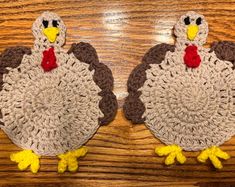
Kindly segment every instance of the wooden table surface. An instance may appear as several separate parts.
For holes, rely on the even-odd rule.
[[[32,46],[34,41],[31,31],[31,26],[34,21],[43,11],[48,10],[58,13],[64,21],[67,27],[67,41],[64,47],[68,49],[73,42],[85,41],[91,43],[97,50],[100,60],[111,68],[115,81],[115,90],[119,103],[119,111],[114,121],[109,125],[100,128],[97,133],[87,144],[89,151],[86,157],[80,159],[79,172],[72,174],[68,173],[62,174],[57,174],[57,157],[42,158],[40,172],[34,175],[29,172],[18,172],[16,164],[9,160],[9,154],[19,150],[0,130],[0,185],[31,186],[43,186],[47,184],[51,186],[96,186],[155,186],[159,185],[168,186],[176,186],[180,185],[187,186],[197,185],[202,186],[225,186],[225,181],[228,186],[235,185],[232,181],[235,181],[235,137],[221,147],[233,157],[224,163],[224,168],[220,171],[214,170],[209,163],[205,165],[199,164],[196,160],[197,152],[187,152],[188,161],[183,165],[163,166],[164,158],[156,157],[153,149],[161,144],[144,125],[133,125],[124,118],[122,111],[123,100],[127,94],[126,87],[126,82],[131,71],[140,62],[143,55],[150,47],[162,42],[173,43],[172,28],[179,16],[191,10],[204,14],[208,22],[210,30],[206,46],[214,41],[223,40],[235,41],[235,0],[210,0],[206,1],[202,0],[195,1],[191,0],[157,1],[151,0],[135,1],[125,0],[107,1],[99,0],[95,1],[57,0],[0,0],[0,53],[7,47],[19,45]],[[221,183],[212,183],[217,181]]]

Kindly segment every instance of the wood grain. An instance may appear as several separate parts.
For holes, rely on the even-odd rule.
[[[61,175],[56,173],[58,159],[54,158],[43,158],[41,162],[41,171],[36,175],[26,172],[19,172],[15,164],[9,160],[9,154],[20,149],[13,145],[4,133],[0,131],[0,186],[14,185],[19,186],[43,186],[47,185],[54,186],[139,186],[225,186],[235,186],[235,165],[235,137],[221,147],[233,157],[224,163],[224,168],[220,171],[215,171],[208,162],[205,166],[196,162],[197,152],[186,152],[188,160],[185,165],[175,165],[167,167],[162,164],[164,159],[154,155],[154,147],[162,145],[152,135],[144,125],[133,125],[124,118],[121,108],[124,99],[127,94],[126,89],[126,82],[131,71],[140,61],[145,52],[152,46],[162,42],[173,43],[172,28],[179,16],[190,10],[204,14],[209,24],[210,29],[207,46],[213,41],[224,40],[235,41],[235,0],[225,0],[221,1],[213,0],[201,0],[195,1],[181,0],[151,1],[153,0],[135,1],[126,0],[106,1],[102,0],[96,1],[56,0],[0,0],[0,53],[7,47],[19,45],[33,46],[33,37],[31,31],[31,25],[41,12],[48,10],[54,11],[62,17],[67,27],[67,41],[65,46],[67,50],[73,42],[85,41],[91,43],[97,50],[100,60],[111,68],[115,81],[115,93],[118,97],[120,108],[115,120],[110,125],[101,127],[96,135],[87,143],[89,154],[80,160],[79,172],[73,174],[67,173]],[[211,183],[219,180],[221,183]]]

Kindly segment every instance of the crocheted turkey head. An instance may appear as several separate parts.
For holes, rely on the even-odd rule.
[[[217,147],[222,144],[233,136],[235,132],[235,91],[235,76],[232,63],[217,57],[222,55],[217,55],[202,46],[205,43],[208,32],[208,25],[203,16],[194,12],[189,12],[180,18],[175,27],[176,45],[160,44],[150,49],[143,59],[143,63],[137,66],[130,76],[128,82],[128,90],[129,94],[124,105],[124,110],[126,117],[136,123],[140,123],[145,122],[146,125],[155,136],[168,146],[160,148],[156,148],[156,153],[160,156],[169,155],[164,162],[168,165],[174,163],[175,157],[180,163],[184,163],[186,159],[182,153],[182,149],[186,151],[195,151],[204,150],[198,157],[198,161],[205,162],[208,156],[216,168],[222,168],[222,165],[218,158],[228,159],[229,155]]]
[[[101,124],[106,124],[113,120],[117,109],[117,103],[116,98],[112,92],[113,84],[113,79],[111,71],[103,64],[99,62],[95,49],[89,44],[83,43],[73,44],[68,54],[61,48],[65,40],[65,25],[59,16],[54,13],[48,12],[44,12],[34,23],[32,28],[35,39],[34,48],[29,52],[23,48],[14,48],[5,51],[2,55],[1,62],[6,70],[3,75],[3,85],[0,94],[0,103],[3,123],[1,127],[4,131],[14,143],[26,150],[12,155],[10,160],[19,162],[19,169],[24,170],[30,165],[32,172],[36,173],[39,168],[39,156],[54,156],[59,155],[60,160],[58,168],[58,172],[64,172],[68,166],[69,171],[75,171],[78,167],[77,158],[86,154],[87,150],[83,145],[92,137]],[[12,67],[9,62],[16,58],[11,54],[21,58],[15,67]]]
[[[174,28],[174,33],[176,37],[176,47],[178,47],[180,49],[185,49],[185,46],[193,46],[193,45],[200,48],[206,41],[208,33],[208,24],[205,19],[203,15],[195,13],[196,12],[188,12],[179,19]]]
[[[40,16],[39,16],[33,24],[32,29],[33,34],[35,38],[35,41],[34,46],[35,50],[44,50],[50,48],[48,47],[53,47],[59,49],[63,46],[65,42],[66,28],[64,23],[60,17],[56,14],[52,12],[45,12]]]

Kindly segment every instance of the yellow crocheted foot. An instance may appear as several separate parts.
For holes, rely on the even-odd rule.
[[[71,172],[73,172],[77,171],[78,167],[78,163],[77,159],[82,156],[85,156],[88,150],[86,147],[82,147],[78,149],[73,151],[70,151],[64,154],[58,155],[58,158],[61,159],[58,164],[58,172],[60,173],[64,173],[68,167],[68,169]]]
[[[215,168],[220,169],[224,168],[223,167],[222,163],[221,162],[218,158],[220,158],[226,160],[230,158],[229,154],[228,154],[220,149],[220,148],[216,146],[212,146],[212,147],[206,149],[202,151],[198,157],[197,158],[198,161],[204,163],[205,163],[208,158],[210,159]]]
[[[40,163],[39,160],[40,156],[36,155],[32,150],[25,150],[23,151],[11,154],[10,157],[11,161],[18,163],[18,166],[19,170],[23,171],[27,169],[30,165],[30,169],[32,173],[37,173],[40,167]]]
[[[170,165],[175,163],[175,159],[181,164],[185,163],[186,159],[187,158],[183,155],[182,150],[182,148],[180,146],[176,145],[169,145],[167,146],[166,146],[158,148],[155,149],[155,153],[159,156],[167,156],[166,160],[165,158],[165,163],[166,165]]]

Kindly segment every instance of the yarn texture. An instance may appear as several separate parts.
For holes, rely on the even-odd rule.
[[[201,153],[197,158],[198,161],[204,163],[206,162],[206,160],[210,159],[215,168],[220,169],[224,168],[223,167],[221,162],[218,158],[226,160],[228,160],[230,157],[227,153],[223,151],[219,148],[215,146],[212,146],[212,147],[201,152]]]
[[[78,148],[86,142],[96,131],[99,125],[97,117],[104,116],[99,108],[99,102],[102,98],[98,95],[100,89],[93,80],[93,72],[88,69],[88,65],[84,63],[80,63],[74,56],[61,53],[57,55],[59,67],[49,73],[45,73],[40,64],[36,64],[35,61],[40,62],[40,56],[37,52],[33,52],[30,56],[25,55],[21,64],[17,69],[9,69],[9,73],[3,76],[4,83],[2,92],[0,94],[0,103],[2,110],[4,126],[2,128],[15,144],[25,149],[31,149],[40,155],[56,155]]]
[[[142,63],[137,66],[131,73],[128,80],[127,85],[129,94],[125,100],[124,106],[123,107],[124,113],[126,118],[137,124],[140,123],[144,123],[145,119],[146,118],[142,116],[145,110],[145,107],[143,103],[140,99],[141,92],[139,90],[143,85],[147,78],[146,75],[146,70],[149,69],[151,64],[160,64],[165,57],[166,51],[170,51],[174,52],[175,46],[167,44],[160,44],[151,48],[144,56],[142,60]]]
[[[68,167],[68,169],[71,172],[76,172],[78,168],[78,158],[81,157],[85,156],[88,150],[86,147],[82,147],[77,150],[71,151],[70,151],[64,154],[58,155],[58,157],[60,160],[58,166],[58,173],[64,173]]]
[[[143,86],[140,90],[143,94],[139,97],[144,104],[146,109],[143,115],[146,119],[145,122],[147,126],[154,134],[158,138],[166,144],[175,144],[179,145],[185,150],[192,151],[201,150],[214,145],[219,145],[223,143],[234,135],[235,124],[234,109],[234,99],[235,93],[233,89],[235,86],[234,74],[231,63],[226,61],[220,61],[213,53],[209,55],[205,52],[201,51],[200,56],[204,58],[201,64],[197,69],[186,68],[182,60],[182,52],[168,52],[163,62],[159,65],[151,65],[151,68],[146,71],[147,75],[147,79]]]
[[[185,49],[184,62],[187,66],[192,68],[196,68],[200,65],[201,61],[200,55],[199,57],[197,50],[197,47],[192,45],[193,46],[189,46]]]
[[[33,150],[24,150],[24,151],[17,153],[12,153],[10,157],[11,161],[18,163],[18,166],[19,170],[23,171],[27,169],[30,165],[30,169],[34,174],[37,173],[40,167],[40,161],[39,163],[40,156],[38,156],[31,151]]]
[[[92,137],[101,124],[106,124],[114,118],[117,108],[116,96],[112,93],[113,83],[113,79],[112,74],[108,67],[98,61],[95,49],[88,44],[83,43],[75,44],[68,53],[62,49],[65,39],[66,28],[63,22],[59,16],[50,12],[44,12],[34,23],[32,29],[35,39],[34,47],[32,50],[21,47],[8,50],[1,55],[1,82],[2,89],[0,93],[1,119],[1,128],[15,144],[24,149],[33,150],[37,155],[48,156],[54,156],[63,154],[69,151],[77,150]],[[72,53],[82,46],[84,47],[80,50],[79,58],[77,58],[78,53]],[[53,34],[55,26],[60,35],[54,36]],[[46,34],[51,37],[47,40],[47,37],[43,31],[48,27]],[[97,72],[102,72],[101,77],[97,76]],[[11,66],[11,61],[17,65]],[[71,169],[76,171],[76,168]],[[52,36],[50,30],[52,30]],[[94,68],[90,67],[97,66]]]
[[[43,58],[41,64],[41,65],[45,72],[50,71],[53,69],[58,67],[58,65],[56,63],[56,57],[54,52],[54,48],[52,47],[53,48],[49,48],[49,50],[47,50],[43,51]]]
[[[156,45],[147,52],[142,61],[133,71],[130,76],[127,83],[129,95],[126,99],[124,106],[124,112],[126,117],[135,123],[145,123],[155,137],[159,139],[164,143],[168,145],[176,145],[187,151],[196,151],[221,145],[235,134],[235,86],[234,59],[235,45],[231,42],[222,42],[214,43],[211,49],[207,49],[202,46],[206,41],[208,33],[208,25],[203,15],[198,14],[194,12],[188,12],[179,19],[174,28],[174,33],[176,37],[176,45],[162,44]],[[174,159],[166,160],[167,164],[173,163]],[[219,166],[215,163],[215,167]]]
[[[176,160],[181,164],[185,163],[186,162],[186,158],[182,153],[182,148],[177,145],[169,145],[169,146],[157,148],[155,150],[156,154],[160,156],[164,156],[168,155],[166,159],[165,158],[165,163],[166,165],[170,165],[175,163],[175,159]]]

